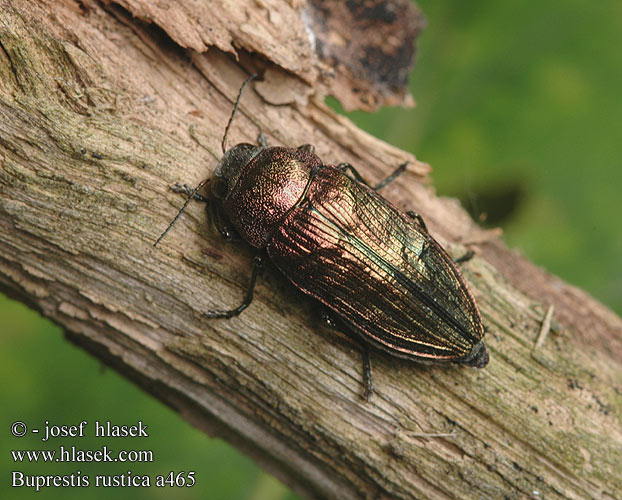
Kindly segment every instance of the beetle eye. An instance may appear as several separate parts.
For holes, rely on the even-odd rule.
[[[223,199],[227,195],[228,187],[227,183],[223,178],[214,177],[210,183],[210,190],[213,196],[218,199]]]

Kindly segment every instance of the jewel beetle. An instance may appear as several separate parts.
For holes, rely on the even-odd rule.
[[[367,346],[371,346],[397,357],[425,363],[456,363],[480,368],[488,365],[489,355],[483,342],[484,330],[482,319],[474,298],[454,261],[429,233],[421,216],[413,212],[403,212],[379,194],[378,189],[391,181],[405,169],[406,163],[374,188],[370,187],[350,164],[326,165],[315,153],[311,144],[297,147],[269,147],[260,133],[260,145],[242,143],[226,150],[226,137],[249,77],[242,85],[222,140],[223,154],[212,177],[202,182],[194,190],[184,189],[190,195],[178,214],[154,245],[158,244],[178,219],[192,198],[208,202],[208,210],[219,233],[229,240],[236,233],[259,251],[253,263],[250,285],[243,304],[232,310],[206,312],[209,318],[229,318],[241,313],[252,301],[254,285],[265,255],[299,289],[324,305],[327,311],[326,321],[362,342],[366,399],[372,394],[371,371]],[[207,199],[197,193],[207,183]]]

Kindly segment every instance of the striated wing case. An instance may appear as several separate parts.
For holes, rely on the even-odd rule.
[[[374,191],[348,177],[334,167],[324,166],[314,176],[305,197],[289,214],[273,235],[267,247],[268,254],[276,265],[297,287],[319,300],[339,315],[355,331],[377,346],[395,355],[425,361],[454,361],[483,366],[488,358],[481,340],[484,332],[480,314],[472,296],[453,261],[433,238],[411,217],[397,209]]]

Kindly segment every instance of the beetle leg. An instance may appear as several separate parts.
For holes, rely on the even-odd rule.
[[[230,318],[238,315],[249,306],[252,301],[254,289],[257,277],[263,268],[263,259],[259,255],[254,258],[252,272],[249,287],[245,298],[242,304],[236,308],[231,310],[210,310],[203,314],[209,318]]]
[[[371,187],[369,183],[365,180],[351,164],[343,162],[345,163],[340,163],[335,167],[340,170],[344,173],[347,171],[349,171],[355,180],[369,187]]]
[[[411,210],[410,210],[406,212],[407,215],[413,219],[427,232],[429,232],[425,223],[421,215]]]
[[[371,399],[371,396],[373,392],[372,378],[371,371],[371,364],[368,347],[364,344],[362,353],[363,363],[363,372],[365,387],[364,397],[368,403]]]
[[[408,160],[395,169],[391,174],[377,184],[373,189],[377,191],[391,182],[401,175],[406,169],[408,164]]]
[[[475,254],[474,250],[470,250],[465,253],[465,254],[458,258],[454,259],[454,263],[459,264],[459,263],[463,263],[469,261]]]
[[[327,326],[338,331],[343,333],[353,340],[360,344],[363,363],[363,379],[365,388],[363,397],[369,402],[373,392],[373,388],[371,370],[371,363],[367,344],[362,340],[360,336],[354,333],[327,308],[324,308],[322,314],[322,319]]]
[[[405,162],[398,167],[388,176],[377,184],[373,189],[377,191],[391,182],[401,175],[405,170],[409,162]],[[355,180],[371,188],[372,187],[358,172],[351,164],[345,163],[341,163],[335,166],[343,172],[347,170],[351,173]]]

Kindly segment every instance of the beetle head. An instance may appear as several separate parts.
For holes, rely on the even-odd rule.
[[[210,189],[212,196],[218,199],[222,199],[226,198],[236,184],[244,169],[253,158],[264,148],[246,143],[240,143],[225,152],[222,158],[218,163],[210,183]]]

